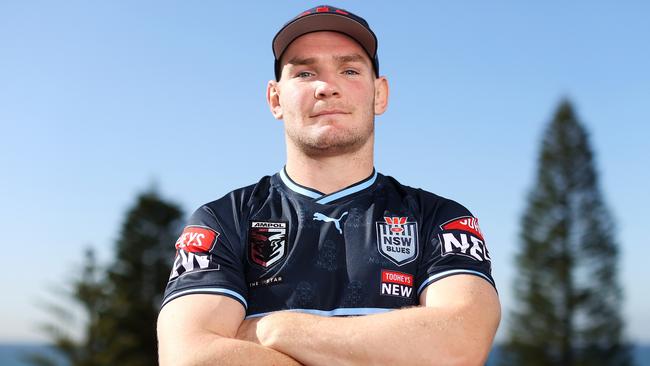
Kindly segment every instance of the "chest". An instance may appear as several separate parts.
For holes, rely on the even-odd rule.
[[[397,205],[390,207],[376,203],[323,207],[281,202],[280,207],[270,207],[260,210],[248,219],[245,236],[246,263],[244,267],[250,305],[249,314],[286,309],[320,309],[326,311],[339,308],[378,307],[396,308],[417,303],[414,280],[422,250],[418,219],[408,208]]]

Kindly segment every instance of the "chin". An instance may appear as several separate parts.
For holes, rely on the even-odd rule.
[[[316,138],[309,141],[303,141],[303,151],[309,151],[327,155],[335,155],[357,151],[368,141],[360,137],[352,135],[346,132],[342,133],[334,134],[329,134],[326,136],[320,136],[320,138]]]
[[[372,130],[366,131],[348,128],[334,122],[325,125],[313,126],[308,130],[304,130],[300,131],[292,130],[287,131],[289,138],[295,146],[308,155],[332,156],[357,151],[367,144],[373,134]]]
[[[339,120],[332,118],[328,119],[324,119],[319,121],[314,125],[315,129],[321,133],[323,133],[319,131],[327,131],[346,130],[346,124]]]

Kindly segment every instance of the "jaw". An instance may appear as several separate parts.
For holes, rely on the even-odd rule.
[[[341,129],[331,125],[315,127],[311,134],[294,134],[290,129],[285,129],[285,137],[288,155],[302,155],[313,159],[342,157],[347,159],[351,156],[372,154],[374,142],[374,128],[360,136],[357,130],[352,132],[346,129]]]

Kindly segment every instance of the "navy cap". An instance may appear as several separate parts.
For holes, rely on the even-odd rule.
[[[373,65],[374,70],[377,77],[379,76],[377,50],[377,40],[376,36],[364,19],[348,11],[328,5],[322,5],[310,9],[303,12],[287,23],[280,29],[273,39],[272,46],[275,59],[275,72],[276,80],[280,80],[281,70],[281,66],[279,61],[282,55],[291,42],[297,38],[305,34],[318,31],[333,31],[342,33],[350,37],[359,43],[368,55]]]

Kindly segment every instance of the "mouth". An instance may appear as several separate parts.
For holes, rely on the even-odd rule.
[[[310,116],[312,118],[318,117],[321,116],[335,115],[339,115],[350,114],[346,112],[345,111],[336,109],[331,109],[333,110],[326,110],[320,111]]]

